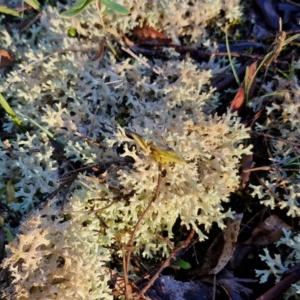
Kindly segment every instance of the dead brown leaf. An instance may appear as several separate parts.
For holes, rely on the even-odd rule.
[[[14,58],[13,54],[9,53],[8,51],[4,49],[0,49],[0,67],[8,67],[12,66],[13,62],[14,62]]]
[[[260,224],[253,230],[252,235],[246,242],[242,243],[238,243],[234,253],[229,263],[228,267],[233,270],[241,268],[242,262],[244,258],[254,251],[260,246],[265,246],[275,242],[279,240],[282,235],[282,228],[286,228],[287,230],[291,230],[291,227],[284,222],[276,215],[272,215],[265,220],[265,221]]]
[[[95,61],[102,58],[104,52],[104,48],[106,43],[106,38],[104,38],[100,41],[98,49],[95,55],[92,59],[92,61]]]
[[[251,172],[244,172],[247,170],[252,168],[253,164],[253,154],[248,154],[250,155],[243,155],[242,158],[242,175],[241,173],[242,188],[244,189],[247,185],[249,181]]]
[[[152,27],[146,24],[142,24],[144,25],[141,27],[138,26],[133,29],[134,33],[139,40],[156,39],[167,39],[169,38]]]
[[[206,274],[216,274],[220,272],[224,267],[230,259],[234,251],[236,242],[240,227],[240,223],[244,214],[236,214],[233,220],[228,218],[224,231],[220,233],[211,245],[207,251],[203,260],[201,266],[196,268],[190,272],[192,276],[193,275],[200,276]]]
[[[227,224],[226,222],[226,227],[223,232],[224,242],[223,248],[217,264],[209,273],[212,274],[216,274],[220,272],[225,266],[231,258],[234,252],[240,228],[240,224],[243,216],[243,214],[236,214],[233,219],[228,219]]]
[[[251,83],[250,89],[249,90],[248,99],[251,99],[255,89],[256,81],[255,77],[253,80],[253,77],[257,68],[257,63],[256,61],[250,65],[248,69],[248,74],[247,78],[245,77],[237,93],[230,106],[231,111],[233,112],[237,111],[240,116],[242,114],[241,113],[246,106],[246,87]]]
[[[156,46],[162,47],[166,47],[169,46],[172,42],[172,40],[152,27],[146,24],[145,24],[141,27],[135,27],[134,30],[134,34],[137,39],[136,44],[139,45],[144,45],[157,47]]]
[[[270,215],[272,216],[268,217],[265,221],[260,224],[253,230],[251,238],[250,238],[243,244],[253,244],[257,246],[265,246],[278,241],[282,236],[282,228],[289,230],[293,229],[276,215]]]

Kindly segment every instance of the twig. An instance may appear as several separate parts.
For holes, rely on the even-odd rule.
[[[156,74],[161,75],[166,79],[166,76],[161,72],[155,68],[152,68],[149,64],[134,53],[134,52],[127,48],[123,47],[121,47],[122,50],[126,52],[142,64],[150,69],[152,69]]]
[[[175,259],[180,253],[183,250],[188,247],[189,244],[195,233],[194,229],[193,231],[192,229],[189,235],[183,244],[170,255],[164,262],[153,277],[152,277],[142,290],[141,290],[139,294],[142,298],[147,291],[154,283],[155,281],[163,270],[170,265],[171,261]]]
[[[166,244],[167,244],[172,251],[174,250],[174,247],[169,240],[168,240],[157,233],[154,234],[160,239]]]
[[[23,32],[27,29],[34,23],[42,16],[42,12],[39,12],[34,18],[27,23],[24,27],[19,30],[20,34],[21,33]]]
[[[261,166],[263,167],[258,167],[245,170],[243,172],[247,173],[255,171],[261,171],[261,170],[265,171],[276,170],[276,169],[278,170],[287,171],[296,172],[300,172],[300,169],[288,168],[281,168],[269,166]]]
[[[161,168],[162,170],[161,164],[158,164],[158,168],[159,172],[156,190],[154,195],[144,211],[141,215],[135,226],[128,244],[128,246],[127,244],[128,250],[123,253],[123,261],[125,261],[125,263],[123,266],[124,270],[125,290],[125,295],[126,299],[130,299],[128,297],[128,272],[130,263],[130,259],[134,240],[137,230],[141,222],[146,214],[149,210],[153,203],[157,198],[159,194],[161,182]],[[124,255],[125,257],[127,259],[124,259]]]
[[[290,141],[285,139],[274,136],[269,134],[261,133],[253,131],[249,131],[250,134],[254,134],[262,136],[273,139],[289,144],[293,146],[300,147],[300,144],[295,142]]]

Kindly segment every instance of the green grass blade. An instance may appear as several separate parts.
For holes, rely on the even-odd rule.
[[[225,33],[226,42],[226,46],[228,55],[228,57],[232,71],[234,75],[236,81],[239,86],[241,85],[241,83],[238,76],[235,68],[233,64],[233,60],[232,60],[230,48],[228,38],[227,28],[226,30]]]
[[[11,232],[8,228],[4,227],[3,226],[3,231],[5,232],[7,240],[8,243],[12,242],[14,239],[14,238]]]
[[[296,34],[288,38],[284,41],[283,46],[284,46],[296,39],[300,37],[300,34]]]
[[[91,3],[95,1],[96,0],[83,0],[85,1],[81,1],[80,4],[78,3],[80,2],[76,2],[75,5],[79,6],[81,7],[80,8],[72,7],[69,9],[65,11],[60,14],[63,17],[74,17],[78,15],[87,8],[87,6]],[[84,2],[82,6],[80,6],[81,3],[82,2]]]
[[[11,15],[17,17],[21,17],[20,13],[19,13],[16,11],[12,9],[8,8],[5,6],[0,6],[0,13]]]
[[[48,135],[48,136],[54,140],[56,140],[54,135],[48,130],[44,127],[39,124],[35,121],[29,117],[21,113],[18,113],[18,115],[22,116],[22,117],[27,119],[32,123],[39,128]]]
[[[85,5],[86,5],[87,0],[77,0],[75,4],[70,8],[70,10],[74,10],[74,11],[79,9],[83,7]]]
[[[35,0],[24,0],[24,2],[25,2],[29,5],[35,9],[40,11],[41,9],[41,3],[40,5],[39,1]]]
[[[101,3],[102,4],[108,8],[121,15],[128,15],[130,12],[123,6],[117,3],[110,0],[99,0]]]
[[[6,112],[11,118],[14,123],[20,128],[24,131],[21,121],[17,116],[13,109],[12,109],[8,103],[2,95],[0,92],[0,104]]]

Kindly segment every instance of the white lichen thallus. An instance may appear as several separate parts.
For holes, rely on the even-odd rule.
[[[171,163],[186,164],[187,162],[182,158],[171,148],[170,147],[161,145],[152,141],[148,141],[138,134],[127,129],[125,129],[125,133],[133,138],[146,153],[153,159],[157,162],[163,165],[165,165]]]

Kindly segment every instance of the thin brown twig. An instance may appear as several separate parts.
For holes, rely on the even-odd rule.
[[[173,48],[180,53],[190,53],[193,55],[202,57],[221,56],[229,56],[228,52],[215,52],[203,51],[196,49],[183,46],[174,44],[169,44],[165,46],[168,47]],[[266,56],[251,54],[235,52],[231,52],[230,55],[233,57],[249,58],[253,60],[257,60],[262,61],[265,57]],[[140,53],[148,55],[151,54],[153,55],[154,51],[157,52],[159,51],[155,49],[154,50],[143,47],[143,45],[127,45],[135,52]],[[286,65],[289,63],[286,61],[279,60],[274,58],[273,62],[277,64],[281,64]],[[121,48],[127,52],[125,48]]]
[[[27,23],[24,27],[19,30],[20,34],[21,33],[23,32],[27,29],[34,23],[42,16],[42,12],[39,12],[34,18]]]
[[[161,168],[162,170],[161,164],[158,164],[158,168],[159,172],[158,176],[157,185],[155,193],[153,197],[142,214],[141,215],[137,222],[135,226],[128,244],[127,247],[129,247],[128,250],[123,253],[123,259],[124,261],[124,256],[126,257],[125,261],[125,265],[123,265],[124,270],[125,290],[125,295],[126,299],[130,299],[128,297],[128,289],[127,291],[128,285],[128,273],[130,262],[130,260],[132,249],[133,244],[136,233],[139,226],[144,217],[149,210],[153,203],[157,198],[159,194],[161,182]]]
[[[250,134],[254,134],[266,137],[267,138],[275,139],[276,140],[289,144],[293,146],[300,147],[300,144],[295,142],[290,141],[286,139],[281,138],[274,136],[273,136],[269,134],[261,133],[253,131],[249,131]]]
[[[259,182],[266,190],[268,192],[278,201],[281,201],[280,197],[277,196],[270,188],[266,186],[262,180],[255,174],[256,179],[259,181]]]
[[[128,162],[129,161],[121,159],[123,160],[116,160],[108,161],[104,163],[99,163],[92,165],[82,167],[71,171],[61,176],[58,180],[61,181],[65,180],[65,178],[75,173],[77,173],[85,171],[98,167],[104,167],[105,165],[116,164],[120,164],[124,163],[128,164]]]
[[[163,237],[157,233],[155,233],[155,237],[156,236],[160,239],[166,244],[167,244],[172,251],[174,250],[174,247],[171,242],[167,239]]]
[[[189,244],[195,233],[194,229],[193,231],[192,229],[189,235],[183,244],[172,253],[171,254],[164,262],[161,266],[156,273],[149,281],[140,292],[139,295],[143,297],[144,295],[147,291],[154,283],[155,281],[163,270],[170,265],[171,261],[175,259],[180,253],[183,250],[188,247]]]
[[[299,172],[300,172],[300,169],[288,168],[283,168],[268,166],[261,166],[263,167],[258,167],[245,170],[243,172],[247,173],[255,171],[259,171],[263,170],[265,171],[276,170],[276,169],[284,171]]]

